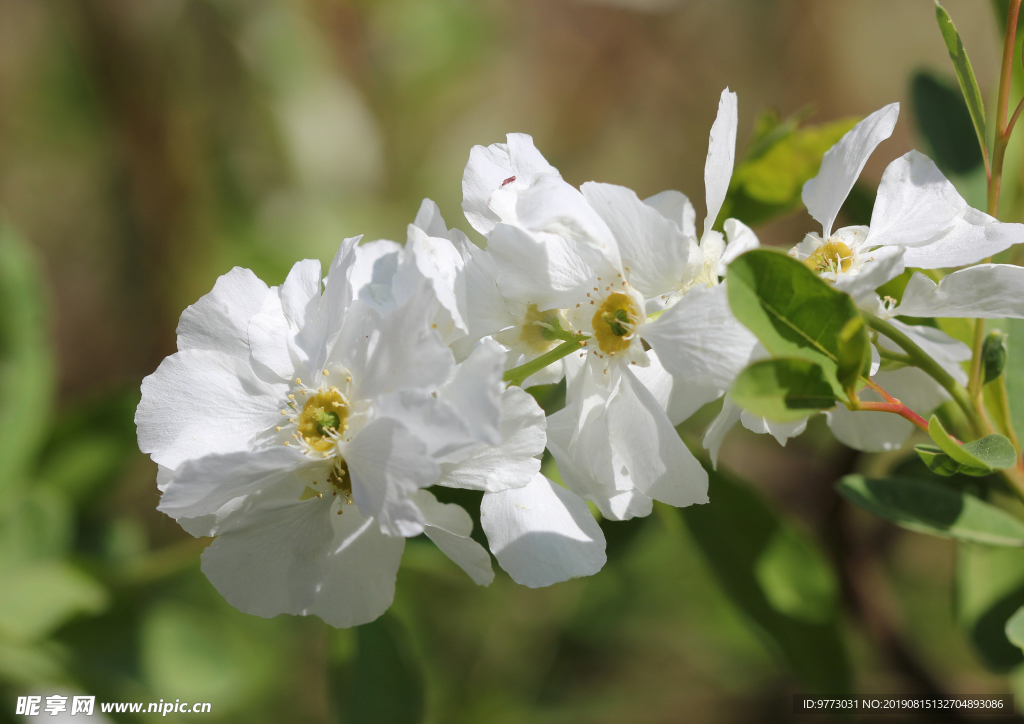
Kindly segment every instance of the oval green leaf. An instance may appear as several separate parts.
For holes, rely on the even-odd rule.
[[[937,416],[933,415],[928,424],[929,433],[936,445],[948,456],[961,465],[962,472],[973,475],[983,475],[1012,467],[1017,464],[1017,452],[1012,443],[1005,437],[997,434],[989,435],[978,440],[963,444],[957,443],[945,430]]]
[[[736,379],[729,393],[730,399],[739,406],[755,414],[777,421],[796,421],[816,412],[833,408],[838,401],[820,366],[812,362],[801,359],[782,358],[759,361],[745,368]]]
[[[1005,511],[966,493],[928,481],[907,478],[885,479],[871,479],[858,475],[847,475],[837,485],[838,491],[853,504],[907,529],[936,536],[996,546],[1024,547],[1024,523]]]

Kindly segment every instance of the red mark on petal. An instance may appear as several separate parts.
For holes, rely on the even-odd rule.
[[[508,178],[507,178],[502,182],[502,186],[504,186],[515,181],[516,180],[516,176],[512,176]]]

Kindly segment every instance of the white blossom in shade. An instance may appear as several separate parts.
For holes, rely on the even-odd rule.
[[[375,619],[390,605],[405,538],[424,532],[478,583],[489,583],[489,557],[469,536],[465,511],[438,503],[424,488],[437,482],[444,465],[460,462],[486,445],[501,442],[501,373],[505,354],[497,344],[484,339],[459,365],[430,321],[437,299],[430,285],[424,282],[401,304],[382,303],[391,292],[374,265],[387,263],[387,248],[378,244],[369,263],[357,264],[357,238],[344,241],[324,281],[317,261],[298,262],[280,287],[268,288],[249,271],[237,269],[219,279],[213,291],[183,313],[178,332],[179,350],[143,381],[142,398],[136,416],[140,445],[159,465],[160,508],[193,535],[217,536],[202,556],[202,570],[231,605],[255,615],[315,614],[334,626],[352,626]]]
[[[915,273],[908,282],[899,305],[893,310],[893,314],[916,317],[979,318],[1024,318],[1024,268],[1012,264],[980,264],[953,272],[944,277],[937,283],[920,272]]]
[[[527,486],[486,494],[481,505],[481,523],[492,551],[500,564],[517,583],[531,587],[543,587],[572,578],[592,575],[602,568],[606,560],[604,534],[583,500],[538,472]]]
[[[810,215],[822,225],[822,234],[812,233],[789,252],[858,301],[909,267],[928,269],[962,266],[975,263],[1024,240],[1024,225],[1003,223],[968,205],[930,159],[914,150],[890,163],[884,172],[874,204],[870,225],[832,229],[840,209],[874,149],[892,134],[900,108],[896,102],[874,112],[845,134],[824,156],[819,173],[803,186],[803,199]]]
[[[603,563],[604,537],[583,501],[567,490],[545,497],[543,504],[528,510],[523,503],[539,494],[536,482],[546,441],[544,413],[531,395],[516,386],[498,391],[474,374],[477,385],[453,379],[446,387],[449,400],[465,395],[467,407],[476,396],[494,394],[501,413],[493,439],[478,441],[455,460],[441,461],[438,485],[484,491],[482,510],[506,521],[493,539],[511,551],[532,551],[532,558],[496,553],[499,562],[517,581],[533,585],[545,585],[595,573]],[[497,292],[493,263],[487,253],[468,243],[460,232],[448,230],[435,204],[426,199],[403,247],[383,240],[358,247],[355,267],[360,270],[354,289],[355,297],[377,299],[380,309],[387,312],[424,282],[430,285],[437,301],[429,314],[457,356],[470,352],[461,368],[469,369],[471,364],[500,364],[506,356],[488,336],[480,341],[479,336],[506,326],[505,302]],[[450,524],[445,534],[425,525],[424,532],[471,575],[479,568],[490,573],[489,558],[478,560],[480,549],[469,538],[465,520],[461,529]],[[461,334],[457,326],[446,321],[462,319],[469,334]],[[591,521],[581,526],[586,536],[583,547],[579,511]],[[537,566],[540,578],[524,570],[528,563]],[[468,561],[459,555],[463,548],[470,553]],[[530,492],[517,493],[529,485]],[[542,537],[544,546],[535,546]]]

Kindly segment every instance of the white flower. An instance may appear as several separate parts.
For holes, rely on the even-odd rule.
[[[704,291],[695,281],[705,269],[703,257],[695,272],[688,253],[702,253],[702,242],[685,237],[686,203],[677,203],[679,222],[670,221],[655,205],[645,205],[628,190],[596,184],[586,184],[581,195],[545,163],[534,161],[529,177],[495,187],[463,182],[475,195],[463,204],[489,231],[487,251],[497,267],[496,283],[510,308],[513,303],[544,316],[526,320],[515,333],[525,337],[529,323],[551,332],[551,347],[567,333],[588,337],[580,352],[565,360],[569,371],[566,408],[549,418],[548,444],[568,489],[595,503],[607,518],[622,519],[650,513],[653,498],[678,506],[706,502],[707,474],[679,438],[665,410],[671,391],[660,400],[643,382],[659,387],[669,377],[656,354],[645,351],[644,343],[669,350],[695,392],[685,400],[689,415],[712,386],[720,396],[743,365],[735,362],[737,348],[749,354],[755,338],[732,318],[722,289]],[[709,177],[720,207],[732,169],[719,174],[718,147],[713,141]],[[649,296],[664,295],[656,311],[672,306],[659,320],[648,322]],[[720,252],[715,252],[707,282],[717,286]],[[475,157],[507,161],[501,146]],[[510,165],[491,173],[491,184],[503,183]],[[667,209],[683,195],[662,194],[660,207]],[[707,221],[704,250],[710,250],[715,237]],[[467,168],[466,178],[481,179],[485,174]],[[481,199],[487,199],[490,216],[481,213]],[[693,300],[681,293],[693,288]]]
[[[605,538],[582,500],[560,488],[552,494],[552,483],[538,472],[546,441],[544,413],[531,395],[515,386],[500,393],[501,418],[496,445],[478,441],[459,461],[442,462],[438,485],[484,491],[480,519],[498,563],[519,583],[536,587],[596,573],[604,563]],[[380,310],[392,310],[399,301],[410,297],[423,282],[429,283],[437,300],[431,311],[433,323],[443,332],[457,357],[470,351],[464,367],[472,363],[474,345],[482,345],[480,337],[493,333],[498,338],[515,323],[496,287],[494,263],[488,254],[470,243],[458,229],[448,229],[435,203],[424,199],[404,247],[382,240],[357,248],[355,296],[374,300]],[[451,385],[450,397],[467,396],[467,404],[484,392],[469,384]],[[514,353],[509,357],[517,361],[522,355]]]
[[[1024,225],[1002,223],[968,205],[930,159],[914,150],[891,162],[881,177],[869,227],[846,227],[833,232],[832,228],[841,207],[874,149],[892,134],[899,112],[898,102],[874,112],[849,131],[824,155],[819,173],[805,184],[801,195],[810,215],[822,225],[822,235],[810,234],[789,252],[858,301],[909,267],[929,269],[961,266],[975,263],[1024,240]]]
[[[143,382],[143,396],[136,417],[141,448],[160,465],[161,510],[178,520],[191,534],[218,536],[203,554],[202,569],[225,598],[238,609],[258,615],[315,614],[337,627],[372,621],[390,605],[405,537],[426,533],[480,584],[492,580],[488,555],[468,537],[472,523],[464,510],[437,502],[424,488],[438,481],[442,465],[463,461],[483,444],[500,442],[500,376],[504,353],[492,342],[481,343],[460,366],[428,321],[435,297],[424,283],[402,305],[383,315],[356,297],[353,282],[358,238],[343,242],[322,288],[319,262],[298,262],[280,287],[269,289],[248,270],[235,269],[220,279],[213,291],[183,313],[179,329],[179,349]]]

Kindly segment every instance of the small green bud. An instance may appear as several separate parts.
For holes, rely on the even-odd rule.
[[[999,330],[993,330],[985,340],[982,351],[983,384],[994,381],[1002,374],[1008,357],[1007,336]]]

